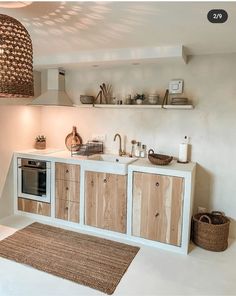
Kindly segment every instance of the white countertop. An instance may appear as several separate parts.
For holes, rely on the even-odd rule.
[[[116,165],[113,163],[98,162],[90,159],[86,156],[77,155],[71,156],[71,152],[67,150],[49,148],[44,150],[30,149],[15,152],[16,157],[21,157],[30,158],[49,161],[62,162],[74,164],[80,164],[89,165],[89,169],[90,168],[95,171],[104,171],[104,172],[108,169],[110,173],[116,173]],[[174,159],[169,165],[161,166],[151,164],[147,158],[143,159],[139,159],[135,161],[128,165],[128,171],[139,171],[153,173],[157,173],[171,175],[179,175],[191,173],[195,170],[196,163],[191,162],[184,164],[179,163]]]
[[[139,159],[128,166],[133,170],[134,170],[138,168],[143,168],[143,167],[147,168],[165,170],[170,170],[185,171],[192,172],[194,168],[196,165],[197,164],[193,162],[185,163],[179,163],[175,160],[174,160],[168,165],[155,165],[151,163],[150,162],[147,158],[143,159]]]
[[[40,159],[44,159],[48,160],[53,159],[57,159],[74,160],[86,160],[89,158],[86,156],[79,155],[75,156],[71,156],[71,152],[68,150],[61,149],[55,148],[49,148],[47,149],[42,150],[34,149],[28,149],[19,151],[15,151],[16,154],[22,155],[26,155],[29,157],[39,157]]]

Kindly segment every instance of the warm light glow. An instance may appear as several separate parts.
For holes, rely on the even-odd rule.
[[[0,7],[3,8],[21,8],[29,5],[33,3],[29,1],[25,2],[27,1],[15,1],[17,2],[3,1],[5,2],[0,2]]]

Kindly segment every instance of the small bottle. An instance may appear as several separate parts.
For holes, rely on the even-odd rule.
[[[135,157],[135,144],[137,143],[136,140],[132,140],[131,142],[132,146],[131,150],[130,157]]]
[[[130,94],[126,96],[125,100],[125,104],[130,105],[131,105],[132,101],[131,100],[131,95]]]
[[[137,142],[137,144],[135,150],[135,157],[140,157],[141,147],[141,142]]]
[[[146,158],[147,154],[147,152],[146,147],[147,149],[146,145],[142,145],[142,147],[140,153],[140,157],[142,158]]]

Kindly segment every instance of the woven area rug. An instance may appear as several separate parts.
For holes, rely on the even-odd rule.
[[[35,268],[49,273],[104,292],[108,294],[112,294],[132,261],[140,248],[116,242],[66,230],[39,223],[34,223],[19,231],[0,242],[0,256],[21,263],[31,266]]]

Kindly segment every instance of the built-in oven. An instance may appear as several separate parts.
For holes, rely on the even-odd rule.
[[[40,201],[50,203],[51,199],[51,162],[49,161],[36,160],[34,159],[18,158],[18,189],[18,197]]]

